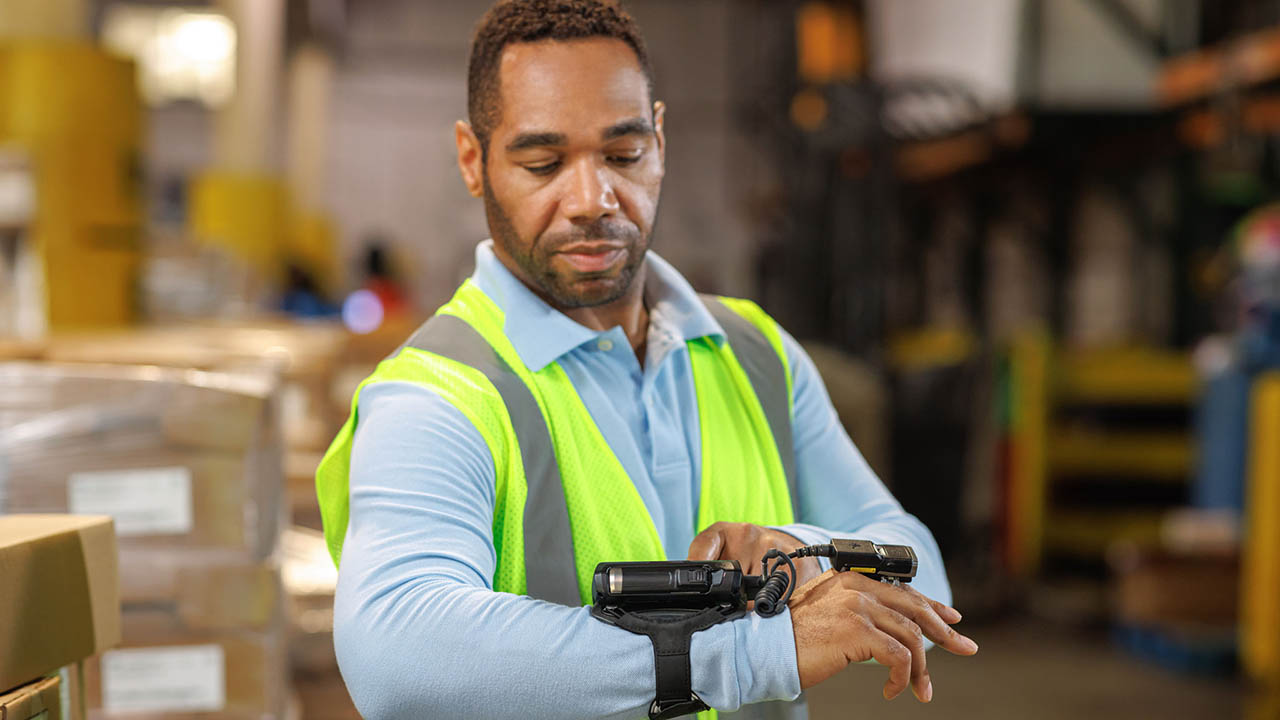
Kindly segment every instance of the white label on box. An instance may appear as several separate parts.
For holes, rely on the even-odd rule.
[[[218,712],[223,710],[226,700],[224,652],[220,645],[199,645],[124,649],[104,652],[101,661],[103,708],[107,713],[164,712]]]
[[[165,534],[184,534],[192,530],[192,508],[191,471],[183,467],[73,473],[70,477],[68,492],[70,512],[74,514],[96,514],[113,516],[117,536],[131,536]]]

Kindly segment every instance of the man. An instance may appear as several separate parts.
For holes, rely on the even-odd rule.
[[[634,21],[608,0],[513,0],[491,8],[476,31],[469,70],[469,117],[454,127],[462,179],[473,196],[483,199],[492,238],[478,246],[476,271],[451,302],[358,390],[350,419],[323,462],[317,480],[328,542],[341,571],[335,608],[335,643],[344,678],[359,709],[369,718],[642,718],[655,694],[655,659],[649,639],[594,620],[587,608],[591,570],[599,560],[734,558],[754,572],[766,548],[790,549],[840,536],[911,545],[921,557],[917,589],[880,584],[855,573],[825,574],[814,559],[799,561],[801,590],[783,613],[722,623],[692,635],[690,689],[714,709],[732,711],[766,701],[788,701],[855,661],[876,660],[889,667],[886,698],[910,688],[922,702],[933,696],[925,660],[926,638],[958,654],[972,654],[978,647],[949,626],[960,621],[930,532],[892,500],[843,432],[810,359],[762,311],[746,301],[700,298],[671,266],[648,250],[664,171],[664,105],[653,100],[646,50]]]

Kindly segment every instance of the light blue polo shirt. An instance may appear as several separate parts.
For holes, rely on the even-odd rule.
[[[571,608],[491,590],[496,557],[492,534],[495,474],[489,446],[462,413],[428,389],[411,383],[385,382],[362,390],[351,462],[351,508],[335,606],[335,643],[343,677],[365,718],[643,718],[654,693],[653,655],[649,639],[591,619],[586,608]],[[523,362],[534,372],[555,361],[562,366],[647,506],[669,558],[683,559],[694,536],[700,490],[700,429],[686,340],[708,336],[723,341],[723,331],[682,276],[651,250],[646,259],[645,295],[650,317],[645,362],[641,365],[620,327],[597,333],[547,305],[504,267],[487,241],[477,246],[474,282],[505,311],[505,331]],[[936,544],[925,526],[904,512],[867,465],[842,428],[812,361],[789,335],[782,335],[793,375],[793,417],[800,524],[781,528],[808,544],[839,536],[913,545],[921,561],[915,588],[949,605],[950,591]],[[747,703],[796,697],[800,690],[789,611],[765,620],[754,614],[695,634],[691,651],[693,689],[714,708],[732,711]]]

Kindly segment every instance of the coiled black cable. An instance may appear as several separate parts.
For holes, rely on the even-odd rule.
[[[790,599],[794,588],[793,579],[796,575],[796,569],[790,556],[775,548],[767,551],[763,557],[761,563],[766,581],[754,599],[756,612],[762,616],[767,617],[778,614]],[[790,574],[780,569],[784,560],[789,569]],[[768,562],[774,560],[772,567]]]
[[[760,562],[766,582],[754,597],[755,611],[763,617],[773,616],[781,612],[787,605],[794,591],[797,572],[792,558],[815,557],[830,557],[835,553],[833,545],[821,545],[803,546],[789,553],[774,548],[767,551]],[[784,560],[789,573],[782,568]],[[769,560],[774,560],[771,567]]]

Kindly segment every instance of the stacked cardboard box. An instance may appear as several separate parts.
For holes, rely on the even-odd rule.
[[[345,417],[345,402],[332,396],[332,376],[341,363],[348,336],[344,328],[335,324],[301,325],[294,323],[264,321],[250,324],[156,327],[107,332],[56,335],[47,340],[42,357],[57,362],[151,365],[218,371],[268,368],[281,379],[281,408],[284,418],[284,442],[288,448],[323,449]]]
[[[0,720],[37,718],[57,720],[63,716],[59,679],[51,673],[114,646],[120,641],[121,621],[115,538],[111,518],[98,516],[36,515],[1,515],[0,520],[0,579],[4,580],[0,598]],[[82,720],[85,708],[75,702],[68,702],[66,715],[73,720]]]
[[[324,323],[304,325],[266,320],[252,323],[137,328],[108,332],[58,334],[49,339],[41,352],[44,358],[60,362],[125,364],[139,364],[218,371],[235,371],[245,367],[266,368],[280,379],[280,407],[286,458],[287,500],[291,513],[318,527],[319,512],[315,502],[314,469],[324,449],[345,419],[350,395],[335,391],[336,379],[346,360],[349,335],[340,324]]]
[[[53,676],[26,685],[6,693],[0,691],[0,720],[62,720],[63,716],[60,697],[61,685],[59,677]]]
[[[277,556],[282,518],[282,446],[272,373],[230,373],[124,366],[0,364],[0,512],[94,512],[114,516],[119,537],[119,567],[123,617],[123,645],[88,662],[84,682],[91,718],[167,717],[266,718],[283,716],[287,683],[284,610]]]
[[[227,372],[266,367],[277,382],[284,452],[285,504],[292,522],[318,531],[322,527],[314,486],[315,469],[327,445],[346,419],[355,387],[418,326],[419,318],[401,318],[368,335],[354,335],[338,324],[295,324],[267,320],[245,323],[132,329],[103,333],[54,335],[40,350],[42,358],[56,362],[137,364]],[[284,590],[290,629],[288,646],[309,717],[323,708],[325,717],[357,717],[339,677],[332,645],[333,566],[317,534],[294,534],[311,540],[300,545],[319,552],[297,552],[298,542],[285,549],[284,562],[295,569]],[[141,606],[158,595],[172,603],[173,594],[159,586],[168,583],[185,591],[174,607],[184,620],[221,631],[232,627],[225,618],[212,628],[213,611],[228,603],[199,602],[218,589],[252,582],[230,566],[160,582],[171,575],[153,573],[150,558],[131,563],[127,557],[122,568],[126,604]],[[235,511],[241,499],[230,497],[221,486],[204,483],[193,475],[193,494],[211,486],[219,491],[195,499],[207,521],[195,517],[191,535],[163,537],[162,545],[218,546],[227,549],[233,536],[248,528],[236,525]],[[218,477],[226,448],[201,448],[200,476]],[[228,432],[225,424],[210,417],[209,428],[197,428],[196,436]],[[154,453],[153,467],[168,467],[167,460]],[[261,597],[259,589],[236,597]],[[261,610],[261,606],[246,604],[240,610]],[[146,543],[139,538],[125,540],[130,545]],[[0,428],[3,424],[4,403],[0,400]],[[252,518],[237,515],[244,524]]]

